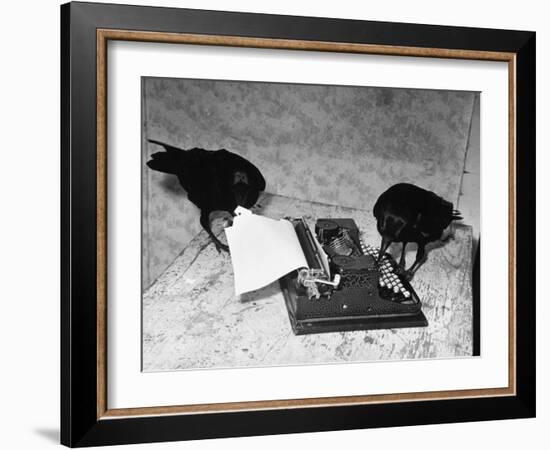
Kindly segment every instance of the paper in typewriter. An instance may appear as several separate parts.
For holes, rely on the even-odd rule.
[[[307,262],[291,222],[287,220],[276,220],[261,216],[255,215],[240,206],[236,211],[237,215],[234,219],[232,226],[225,229],[233,266],[234,274],[235,291],[238,295],[264,287],[292,271],[302,267],[307,267]]]

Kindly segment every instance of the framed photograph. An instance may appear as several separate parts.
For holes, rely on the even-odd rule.
[[[71,2],[61,7],[61,171],[62,175],[61,442],[70,447],[535,417],[535,33],[531,32]]]

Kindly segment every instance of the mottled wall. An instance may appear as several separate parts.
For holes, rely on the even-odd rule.
[[[454,202],[458,199],[475,94],[470,92],[237,82],[181,79],[143,78],[143,153],[145,159],[160,147],[145,143],[146,138],[161,140],[183,148],[198,147],[209,149],[225,148],[249,159],[261,169],[267,181],[267,191],[275,194],[370,210],[379,194],[392,184],[402,181],[413,182],[436,192]],[[143,212],[144,216],[144,287],[153,281],[199,230],[197,209],[185,197],[175,178],[152,172],[144,166]]]
[[[465,163],[465,172],[463,176],[459,199],[458,200],[458,207],[461,212],[465,222],[473,227],[473,232],[474,242],[473,248],[474,254],[477,249],[477,245],[480,235],[480,184],[481,180],[480,161],[481,156],[480,147],[480,99],[477,95],[473,111]]]

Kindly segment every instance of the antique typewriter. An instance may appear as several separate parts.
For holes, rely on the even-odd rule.
[[[304,218],[290,219],[306,258],[308,266],[292,272],[279,280],[280,282],[293,331],[296,335],[313,333],[426,326],[428,323],[421,309],[421,302],[411,285],[398,275],[397,265],[389,254],[385,254],[378,265],[378,249],[363,243],[358,229],[353,219],[317,219],[314,236]]]

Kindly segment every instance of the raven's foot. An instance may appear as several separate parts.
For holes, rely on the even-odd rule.
[[[223,251],[229,253],[229,246],[222,243],[218,240],[217,239],[213,239],[213,242],[219,254]]]
[[[397,275],[401,277],[405,277],[407,272],[405,269],[405,267],[399,264],[394,267],[394,271]]]
[[[410,282],[412,279],[414,275],[414,271],[408,270],[403,270],[403,272],[401,275],[405,280]]]

